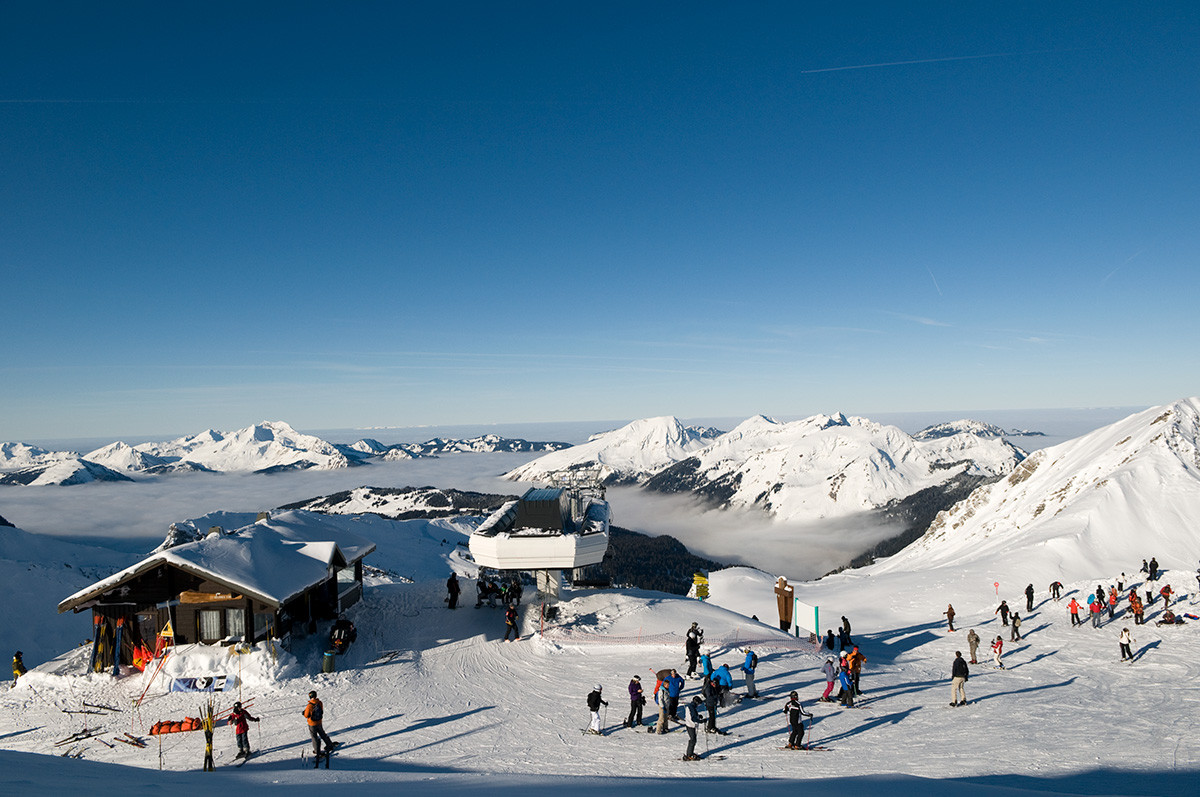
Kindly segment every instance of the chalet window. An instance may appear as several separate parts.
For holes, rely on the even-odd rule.
[[[254,638],[257,640],[265,638],[268,629],[268,625],[272,619],[272,615],[261,613],[254,613]]]
[[[199,612],[200,637],[201,641],[208,642],[220,640],[223,636],[221,632],[221,611],[213,609],[206,609]]]
[[[245,613],[243,609],[225,609],[226,620],[227,636],[235,638],[244,638],[246,634],[245,623]]]

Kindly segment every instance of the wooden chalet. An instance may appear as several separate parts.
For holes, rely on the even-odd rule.
[[[175,644],[229,644],[277,638],[285,647],[291,634],[313,631],[317,622],[336,618],[339,612],[358,601],[362,594],[363,558],[375,550],[375,544],[354,534],[307,520],[292,522],[287,514],[276,520],[266,519],[232,533],[212,532],[206,538],[156,552],[132,566],[94,584],[59,603],[58,612],[91,610],[97,631],[110,642],[97,666],[112,666],[112,642],[118,622],[122,625],[121,663],[132,664],[137,646],[143,643],[153,651],[156,639],[168,627]]]

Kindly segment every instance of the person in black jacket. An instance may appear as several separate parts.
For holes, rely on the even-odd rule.
[[[965,693],[965,684],[969,677],[969,669],[967,663],[963,658],[961,652],[956,651],[956,657],[952,665],[952,701],[950,706],[955,707],[967,704]]]
[[[455,609],[457,604],[458,597],[460,593],[460,586],[457,579],[456,574],[452,572],[447,580],[448,599],[447,601],[449,609]]]
[[[592,692],[587,695],[587,704],[592,715],[591,724],[586,732],[597,735],[601,735],[601,720],[599,711],[601,705],[607,706],[609,704],[602,699],[602,685],[597,684]]]
[[[1034,611],[1034,603],[1035,591],[1033,585],[1029,584],[1025,589],[1025,593],[1027,600],[1027,613]]]
[[[1007,627],[1009,624],[1009,617],[1011,610],[1007,604],[1006,600],[1002,600],[1000,605],[997,608],[994,614],[999,614],[1001,618],[1003,626]]]
[[[805,712],[800,703],[797,692],[792,691],[785,705],[783,711],[787,717],[790,731],[786,749],[803,749],[802,741],[804,732],[803,717],[812,717],[811,713]]]

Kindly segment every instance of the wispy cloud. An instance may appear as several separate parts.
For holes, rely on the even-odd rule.
[[[1000,53],[920,59],[851,65],[802,70],[800,74],[810,74],[841,71],[867,69],[898,66],[973,60],[1009,57],[1054,52],[1049,50],[1022,52]]]
[[[890,312],[887,314],[896,318],[925,326],[942,327],[952,327],[952,324],[925,317],[898,313]]]

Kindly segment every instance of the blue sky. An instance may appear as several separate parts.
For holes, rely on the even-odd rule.
[[[1197,393],[1197,344],[1200,6],[1193,3],[511,3],[7,3],[0,13],[0,236],[5,342],[0,362],[0,440],[183,433],[281,418],[300,428],[775,414],[1152,405]]]

